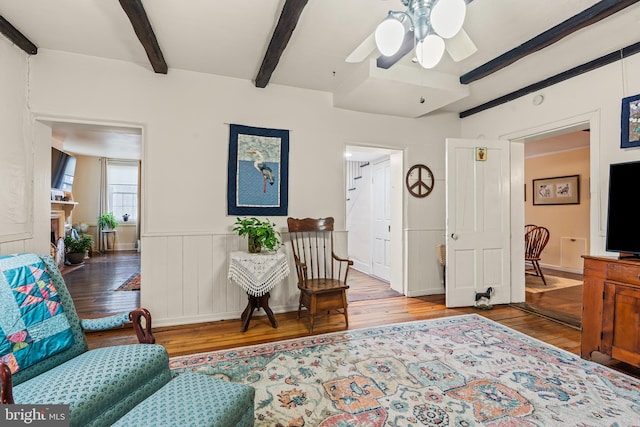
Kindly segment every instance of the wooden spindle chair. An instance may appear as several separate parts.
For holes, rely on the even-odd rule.
[[[348,314],[346,289],[348,289],[347,280],[349,269],[353,261],[339,257],[334,252],[334,240],[333,235],[334,217],[316,219],[308,218],[304,219],[288,218],[288,225],[300,292],[298,314],[299,320],[302,307],[306,308],[308,312],[310,325],[309,329],[312,334],[316,317],[329,315],[332,311],[343,314],[348,329]]]
[[[547,284],[539,264],[541,258],[541,254],[548,242],[549,238],[549,231],[546,227],[538,226],[525,233],[525,262],[529,262],[532,266],[532,273],[529,269],[529,274],[541,277],[545,287]]]

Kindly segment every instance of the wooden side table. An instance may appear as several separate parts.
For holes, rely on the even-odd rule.
[[[248,303],[240,318],[244,321],[242,331],[246,331],[254,310],[263,308],[271,323],[272,327],[277,328],[277,322],[273,313],[268,304],[271,289],[289,275],[289,269],[286,255],[282,253],[251,253],[244,251],[237,251],[230,254],[228,277],[244,289],[248,296]]]

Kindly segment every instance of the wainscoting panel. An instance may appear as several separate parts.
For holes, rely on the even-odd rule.
[[[26,252],[29,251],[25,249],[27,243],[30,243],[30,240],[17,240],[13,241],[9,241],[0,243],[0,255],[5,255]]]
[[[161,281],[165,289],[166,300],[161,301],[167,306],[166,317],[171,318],[184,316],[184,308],[183,269],[182,261],[183,257],[183,237],[173,236],[165,238],[156,238],[161,241],[164,248],[163,258],[157,258],[159,262],[154,262],[154,266],[159,266],[160,271],[165,271]],[[144,268],[141,276],[143,285],[140,289],[144,290],[154,286],[154,283],[149,284],[145,282]],[[143,249],[142,254],[146,254],[146,250],[149,245],[143,245]],[[141,295],[142,302],[144,300],[145,295]]]
[[[407,279],[408,287],[407,296],[412,297],[427,295],[444,293],[442,270],[440,266],[437,249],[437,245],[444,243],[444,230],[407,230],[405,237],[407,252]]]
[[[214,292],[219,295],[221,288],[213,281],[214,269],[212,263],[213,256],[212,241],[213,236],[186,236],[184,239],[184,246],[183,295],[185,296],[184,305],[185,311],[189,313],[194,313],[198,315],[205,315],[213,313],[213,301]],[[219,296],[224,300],[224,295]]]
[[[141,305],[147,308],[153,313],[154,325],[163,326],[239,318],[247,303],[247,296],[244,290],[228,278],[229,254],[234,251],[246,249],[246,239],[231,235],[204,234],[149,236],[141,238],[141,264],[142,278]],[[297,310],[298,294],[295,272],[291,267],[289,277],[279,284],[271,292],[270,306],[275,313]],[[282,236],[287,245],[279,250],[288,254],[290,267],[293,263],[288,244],[288,236]],[[265,315],[261,309],[254,316]]]
[[[153,312],[154,326],[165,326],[239,318],[247,303],[247,296],[244,290],[228,278],[229,254],[234,251],[246,249],[246,238],[240,238],[234,234],[218,234],[197,233],[187,235],[143,236],[141,240],[141,273],[143,285],[141,292],[141,305]],[[299,294],[290,246],[288,234],[283,232],[282,238],[286,245],[279,250],[287,254],[290,267],[289,277],[276,286],[271,292],[270,306],[275,313],[287,312],[297,310]],[[336,252],[340,255],[346,255],[346,232],[335,232]],[[254,316],[264,315],[263,310],[259,310]]]

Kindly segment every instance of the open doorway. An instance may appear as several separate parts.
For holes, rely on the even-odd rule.
[[[346,212],[346,221],[348,236],[349,259],[353,259],[357,277],[364,281],[368,277],[390,291],[381,293],[387,296],[404,295],[402,275],[402,251],[393,248],[402,248],[401,222],[402,218],[402,152],[397,150],[359,146],[347,146],[345,162]]]
[[[566,129],[559,133],[543,134],[531,140],[526,140],[524,146],[524,166],[525,188],[524,219],[525,229],[540,225],[548,231],[548,241],[541,250],[539,264],[542,276],[534,271],[530,262],[525,267],[525,302],[518,305],[527,310],[575,327],[580,327],[582,311],[582,255],[589,253],[590,239],[590,139],[589,124],[585,123]],[[533,240],[534,233],[530,233],[524,242]]]
[[[61,269],[68,287],[74,299],[78,312],[91,315],[115,313],[130,310],[140,305],[140,237],[142,221],[141,211],[142,191],[142,129],[138,127],[48,120],[42,122],[50,128],[51,146],[75,158],[75,168],[69,190],[75,205],[72,214],[64,225],[63,235],[74,233],[91,237],[93,244],[90,255],[81,266],[72,268],[66,265]],[[98,219],[105,213],[114,215],[115,227],[105,230]]]

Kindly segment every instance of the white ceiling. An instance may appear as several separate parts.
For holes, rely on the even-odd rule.
[[[58,147],[62,146],[63,150],[70,153],[80,155],[121,159],[141,160],[141,137],[142,133],[140,128],[134,128],[110,126],[100,126],[88,124],[54,122],[49,124],[52,128],[52,137]]]
[[[468,6],[464,28],[479,50],[468,58],[456,63],[447,54],[434,70],[425,70],[411,62],[411,53],[388,70],[377,69],[371,62],[377,57],[377,51],[370,55],[370,60],[357,64],[346,63],[345,59],[374,29],[390,10],[405,10],[400,0],[310,0],[304,9],[293,35],[272,76],[269,83],[332,92],[337,107],[410,117],[415,117],[439,111],[461,112],[639,41],[640,5],[636,3],[615,14],[476,82],[463,86],[457,81],[461,75],[518,46],[530,39],[595,4],[597,0],[474,0]],[[285,0],[237,0],[228,2],[207,0],[142,0],[169,69],[180,69],[255,80]],[[132,62],[153,72],[146,55],[119,3],[114,0],[0,0],[0,14],[41,49],[57,50]]]

